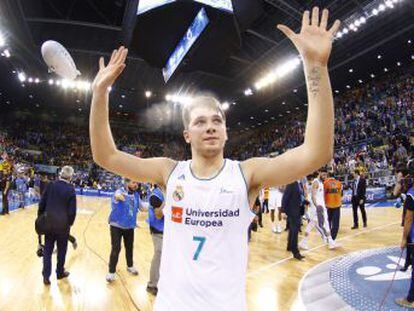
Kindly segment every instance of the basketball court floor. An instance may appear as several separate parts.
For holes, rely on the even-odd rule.
[[[140,274],[135,277],[127,274],[124,252],[121,251],[118,267],[118,279],[110,285],[105,280],[110,249],[110,237],[107,221],[110,205],[109,199],[78,196],[78,213],[76,222],[71,232],[78,240],[78,247],[75,251],[69,243],[66,265],[66,269],[71,273],[68,279],[57,282],[55,274],[51,279],[52,284],[49,288],[43,285],[41,272],[43,260],[36,256],[37,238],[34,229],[37,206],[33,205],[25,209],[13,212],[8,216],[0,217],[0,310],[118,310],[152,310],[153,297],[146,292],[146,287],[153,250],[145,212],[139,214],[139,228],[135,231],[134,262]],[[329,250],[316,233],[312,233],[309,245],[311,250],[302,253],[307,257],[304,261],[296,261],[286,249],[287,232],[278,235],[271,232],[270,219],[269,214],[264,214],[264,227],[252,235],[247,278],[247,294],[249,311],[270,310],[303,310],[306,303],[324,295],[323,289],[317,290],[319,285],[299,295],[299,288],[303,289],[312,286],[304,276],[316,271],[325,264],[332,268],[327,262],[338,262],[350,253],[357,254],[370,249],[380,249],[377,258],[387,258],[387,254],[381,255],[382,250],[395,249],[401,239],[401,210],[390,206],[382,208],[368,208],[368,227],[351,231],[352,221],[351,209],[345,207],[342,211],[341,227],[337,240],[339,247],[334,250]],[[399,296],[405,295],[408,289],[405,285],[395,288],[393,294]],[[383,285],[377,292],[379,301],[385,292]],[[341,297],[341,303],[348,306],[348,296]],[[359,270],[363,273],[376,270],[372,268]],[[350,304],[346,309],[360,309]],[[319,309],[334,310],[325,304],[325,308]],[[391,307],[393,301],[388,298]],[[55,254],[53,260],[56,265]],[[368,283],[365,287],[372,286]]]

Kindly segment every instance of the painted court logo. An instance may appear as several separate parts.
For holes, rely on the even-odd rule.
[[[182,223],[183,208],[179,207],[174,207],[173,205],[172,209],[172,213],[171,217],[172,221],[178,223]]]

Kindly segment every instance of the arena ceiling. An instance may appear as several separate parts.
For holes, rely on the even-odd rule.
[[[157,103],[164,101],[165,95],[180,90],[207,90],[216,94],[221,100],[236,104],[229,107],[228,122],[231,129],[241,129],[264,125],[269,122],[282,122],[287,114],[306,109],[306,97],[303,72],[297,69],[281,81],[246,98],[243,91],[252,87],[259,78],[277,64],[297,54],[293,46],[275,27],[279,23],[285,24],[297,30],[300,26],[301,13],[315,5],[330,8],[332,18],[340,18],[346,26],[357,17],[363,16],[385,1],[341,1],[337,0],[323,1],[275,0],[240,0],[240,10],[244,17],[241,38],[241,48],[218,66],[208,72],[178,73],[171,83],[165,84],[160,69],[151,67],[138,56],[131,53],[124,73],[116,85],[111,95],[111,108],[121,113],[140,113]],[[0,106],[2,111],[10,111],[18,107],[45,109],[49,111],[70,111],[74,114],[87,114],[90,98],[85,94],[62,92],[44,83],[21,86],[13,71],[23,70],[29,75],[48,79],[47,69],[41,58],[40,47],[45,40],[52,39],[60,42],[70,51],[85,79],[92,80],[96,71],[99,56],[107,55],[122,42],[122,29],[127,11],[136,6],[137,0],[68,0],[64,1],[42,0],[3,0],[0,4],[0,31],[6,34],[12,57],[8,59],[0,58]],[[371,19],[356,32],[352,32],[335,42],[330,64],[333,88],[338,95],[360,84],[384,74],[384,68],[391,70],[397,66],[398,61],[402,67],[413,63],[414,42],[414,1],[400,0],[395,3],[393,9],[388,9]],[[149,89],[154,95],[147,100],[144,93]]]

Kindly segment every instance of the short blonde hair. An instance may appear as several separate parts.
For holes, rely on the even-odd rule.
[[[194,97],[191,102],[183,107],[182,112],[182,118],[183,124],[185,129],[188,129],[191,120],[190,119],[190,115],[191,113],[195,108],[204,107],[210,108],[216,110],[220,115],[223,119],[225,122],[226,118],[224,111],[221,106],[220,102],[214,97],[210,95],[201,95]]]

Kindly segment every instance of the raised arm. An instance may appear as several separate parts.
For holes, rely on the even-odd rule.
[[[328,62],[332,46],[332,41],[341,23],[337,20],[330,29],[327,29],[328,17],[328,10],[323,11],[321,19],[319,17],[319,8],[314,7],[312,13],[311,21],[309,11],[304,12],[300,34],[296,34],[289,27],[282,25],[277,26],[293,43],[302,56],[306,80],[308,99],[308,114],[305,135],[303,144],[275,158],[253,158],[242,163],[242,168],[248,182],[251,195],[254,196],[254,192],[263,187],[271,186],[284,185],[299,179],[313,172],[330,161],[333,155],[334,135],[334,112],[332,91],[328,71]]]
[[[99,71],[95,78],[92,87],[93,91],[90,118],[90,137],[93,160],[100,166],[109,171],[136,181],[156,183],[161,186],[165,186],[165,183],[176,162],[167,158],[158,158],[142,159],[118,150],[113,139],[109,123],[109,89],[125,68],[125,61],[127,56],[128,50],[123,47],[113,52],[109,63],[105,66],[102,56],[99,61]]]

